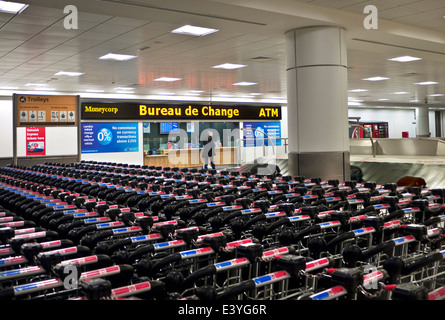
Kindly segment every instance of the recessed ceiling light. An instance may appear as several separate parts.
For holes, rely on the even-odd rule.
[[[429,96],[434,97],[440,97],[444,95],[442,94],[432,94]]]
[[[173,92],[160,92],[157,94],[162,95],[175,95],[175,93]]]
[[[122,90],[117,90],[116,93],[123,94],[134,94],[134,91]]]
[[[422,82],[415,83],[415,84],[420,85],[433,85],[438,84],[438,82],[432,81],[426,81]]]
[[[240,68],[247,67],[247,65],[237,64],[228,63],[224,63],[224,64],[213,66],[212,68],[230,69],[229,70]]]
[[[0,87],[0,90],[16,90],[20,88],[17,87],[3,86],[4,87]]]
[[[363,105],[359,102],[357,102],[349,101],[348,104],[350,106],[358,106]]]
[[[157,81],[172,82],[181,80],[181,78],[179,78],[165,77],[161,77],[156,79],[153,81]]]
[[[254,96],[258,96],[263,94],[261,93],[250,93],[250,95]]]
[[[237,82],[239,83],[235,83],[232,85],[239,86],[250,86],[258,84],[254,82]]]
[[[28,83],[24,85],[27,86],[32,86],[41,87],[46,86],[46,84],[36,83]]]
[[[387,80],[390,78],[377,76],[375,77],[371,77],[362,79],[362,80],[371,81],[380,81]]]
[[[125,61],[130,60],[136,58],[136,56],[132,55],[117,54],[109,53],[105,55],[100,57],[99,59],[104,60],[108,60]]]
[[[58,72],[54,75],[60,76],[62,75],[74,77],[83,75],[85,73],[77,72],[71,72],[62,71]]]
[[[418,103],[421,101],[419,100],[413,99],[415,100],[409,100],[409,102],[414,103]]]
[[[387,101],[390,99],[382,98],[380,99],[377,100],[379,101]]]
[[[399,95],[408,94],[408,92],[394,92],[394,94]]]
[[[33,90],[40,91],[53,91],[56,89],[52,88],[48,88],[44,87],[46,88],[41,87],[37,87]]]
[[[222,94],[217,96],[222,97],[228,98],[229,97],[234,97],[234,95]]]
[[[415,57],[409,56],[399,56],[401,57],[397,57],[389,59],[387,59],[391,61],[402,62],[408,62],[422,60],[422,58]]]
[[[209,28],[201,27],[197,26],[185,25],[181,27],[171,31],[172,33],[179,34],[183,34],[197,36],[204,36],[218,31],[220,30]]]
[[[22,11],[26,9],[29,5],[21,3],[6,1],[0,1],[0,12],[6,13],[17,14],[21,13]]]
[[[353,89],[349,90],[349,92],[365,92],[369,90],[366,89]]]

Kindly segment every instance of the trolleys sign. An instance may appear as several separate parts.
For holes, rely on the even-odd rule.
[[[27,95],[15,94],[15,101],[18,113],[17,126],[59,126],[61,125],[70,126],[77,124],[77,96],[53,96],[47,95],[43,96],[35,95]]]
[[[179,120],[183,119],[194,120],[224,120],[228,121],[237,120],[281,120],[281,107],[277,106],[269,106],[265,107],[259,106],[227,106],[205,105],[149,105],[133,103],[118,104],[108,103],[82,103],[81,114],[82,120],[145,120],[149,119],[158,120]]]

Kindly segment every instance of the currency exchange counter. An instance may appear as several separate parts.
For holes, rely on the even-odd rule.
[[[145,151],[144,156],[144,165],[151,166],[173,167],[177,167],[181,168],[186,167],[201,167],[203,164],[201,156],[202,149],[169,149],[167,150],[162,150],[162,154],[156,155],[148,155]],[[214,161],[215,165],[230,165],[235,164],[235,147],[221,147],[215,149]]]

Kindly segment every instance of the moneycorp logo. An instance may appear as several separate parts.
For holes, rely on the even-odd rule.
[[[110,113],[117,114],[119,110],[118,108],[112,107],[99,107],[85,106],[84,112],[87,113],[99,113],[103,114],[106,113]]]

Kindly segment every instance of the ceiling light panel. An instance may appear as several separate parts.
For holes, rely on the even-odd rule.
[[[211,68],[229,69],[228,70],[236,69],[240,68],[247,67],[247,65],[238,64],[228,63],[223,63],[225,64],[216,65]]]
[[[349,92],[365,92],[369,90],[366,89],[353,89],[349,90]]]
[[[29,6],[26,4],[16,2],[6,1],[0,1],[0,12],[4,13],[17,14],[21,13],[24,10]]]
[[[389,80],[389,78],[385,77],[375,76],[377,77],[371,77],[362,79],[362,80],[371,81],[378,81]]]
[[[181,27],[171,31],[171,33],[180,34],[190,35],[195,36],[205,36],[215,32],[220,31],[216,29],[202,27],[189,25],[185,25]]]
[[[232,85],[239,86],[250,86],[258,84],[254,82],[237,82],[239,83],[235,83]]]
[[[69,76],[74,77],[83,75],[85,73],[77,72],[71,72],[61,71],[54,74],[57,76]]]
[[[422,58],[409,56],[399,56],[401,57],[397,57],[389,59],[388,59],[389,61],[404,62],[409,62],[422,60]]]
[[[167,77],[161,77],[154,80],[155,81],[171,82],[182,80],[180,79],[182,78]]]
[[[426,81],[422,82],[415,83],[415,84],[420,85],[433,85],[438,84],[438,82],[432,81]]]
[[[136,56],[131,55],[117,54],[109,53],[105,55],[100,57],[99,59],[104,60],[108,60],[123,61],[127,61],[136,58]]]

